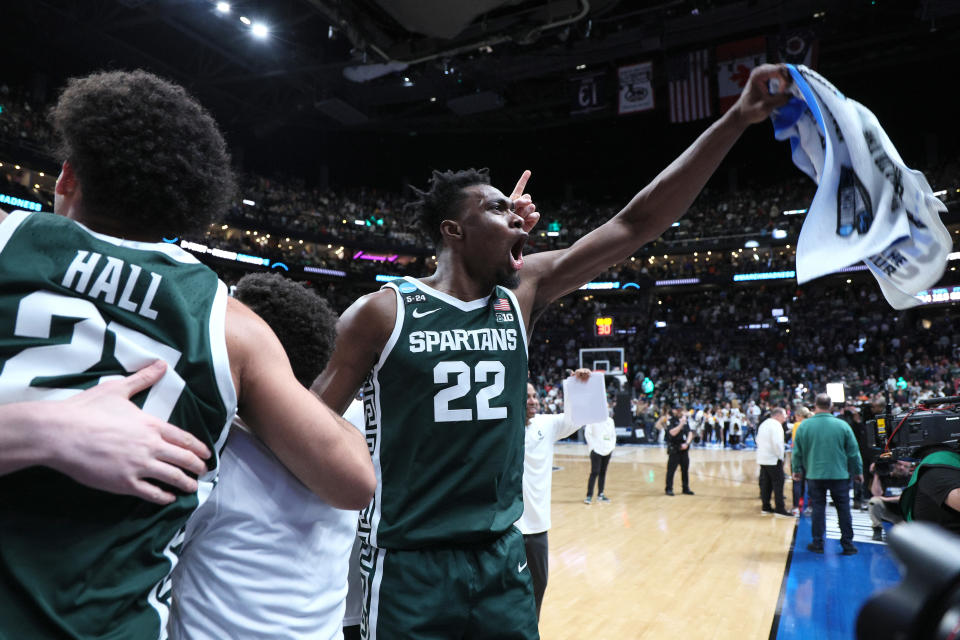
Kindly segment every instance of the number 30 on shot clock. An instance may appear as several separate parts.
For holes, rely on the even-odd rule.
[[[595,335],[600,336],[608,336],[612,335],[613,329],[613,322],[611,317],[598,317],[595,321]]]

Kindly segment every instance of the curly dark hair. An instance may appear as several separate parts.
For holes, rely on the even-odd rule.
[[[430,236],[438,250],[442,248],[441,221],[449,219],[455,219],[459,217],[458,207],[464,196],[463,188],[481,184],[490,184],[489,170],[487,168],[456,171],[449,170],[442,172],[433,170],[428,191],[423,191],[411,185],[411,190],[419,198],[405,205],[404,210],[414,210],[418,216],[422,227]]]
[[[150,234],[174,236],[199,230],[225,215],[236,188],[226,144],[214,120],[202,106],[181,87],[142,70],[130,72],[103,72],[69,80],[51,112],[52,123],[60,138],[59,156],[71,163],[82,185],[84,212],[91,217],[109,220],[126,220],[130,228]]]
[[[234,294],[237,300],[248,306],[266,322],[278,337],[288,356],[295,376],[304,386],[309,387],[325,367],[332,353],[335,340],[338,317],[325,299],[303,285],[275,273],[251,273],[238,280]]]

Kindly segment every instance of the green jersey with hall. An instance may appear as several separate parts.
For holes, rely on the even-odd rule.
[[[0,403],[65,399],[103,381],[130,374],[158,359],[166,361],[168,369],[159,383],[131,398],[148,413],[191,432],[214,452],[220,449],[236,410],[236,397],[228,362],[224,331],[227,291],[213,272],[173,244],[132,242],[92,232],[80,224],[53,214],[15,212],[0,223]],[[165,506],[89,488],[50,468],[35,466],[0,477],[0,640],[31,638],[120,638],[134,640],[164,638],[171,596],[169,576],[176,561],[186,520],[208,494],[216,474],[216,453],[201,481],[201,491],[189,495],[174,491],[178,499]]]
[[[370,545],[387,549],[410,549],[487,543],[500,537],[519,519],[523,509],[522,486],[527,360],[527,340],[523,319],[513,292],[498,286],[488,298],[464,302],[409,277],[384,285],[396,293],[397,311],[393,333],[363,389],[368,443],[379,481],[374,498],[360,516],[360,537]]]

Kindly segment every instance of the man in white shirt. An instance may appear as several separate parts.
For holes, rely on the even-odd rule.
[[[524,537],[527,560],[533,584],[538,620],[548,577],[548,541],[547,532],[550,527],[550,513],[553,459],[555,442],[575,432],[581,426],[570,424],[565,414],[537,414],[540,404],[537,392],[532,384],[527,384],[524,473],[522,479],[524,511],[516,525]],[[590,377],[590,369],[582,368],[573,373],[575,377],[585,383]]]
[[[613,419],[609,417],[601,422],[586,425],[584,432],[585,439],[590,450],[591,470],[588,480],[587,494],[584,503],[590,505],[592,500],[594,481],[597,482],[598,502],[610,502],[604,492],[606,471],[611,456],[616,444],[616,431]]]
[[[786,420],[786,411],[779,406],[772,409],[770,417],[759,425],[756,437],[757,449],[757,460],[760,470],[760,482],[762,506],[761,514],[765,515],[772,514],[778,517],[794,517],[785,510],[783,489],[784,483],[783,461],[785,456],[784,445],[784,434],[783,425]],[[776,503],[774,508],[770,508],[770,500],[772,492]]]

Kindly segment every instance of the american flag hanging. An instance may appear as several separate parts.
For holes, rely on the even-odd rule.
[[[675,123],[689,122],[712,116],[712,103],[710,87],[709,62],[709,51],[705,49],[672,57],[668,61],[669,102],[670,106],[670,122]]]
[[[508,300],[504,298],[498,298],[493,308],[497,311],[510,311],[511,309],[510,305]]]

